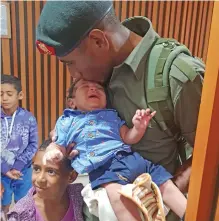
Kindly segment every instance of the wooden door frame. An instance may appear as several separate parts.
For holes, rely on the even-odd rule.
[[[214,220],[215,209],[215,205],[217,201],[217,193],[216,188],[218,188],[217,184],[217,180],[219,164],[219,2],[215,1],[214,6],[211,26],[209,43],[207,57],[205,78],[203,87],[201,104],[197,129],[194,152],[193,156],[192,171],[190,182],[188,197],[188,203],[186,215],[186,221],[207,221]]]

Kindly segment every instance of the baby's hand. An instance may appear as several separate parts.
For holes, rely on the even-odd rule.
[[[137,130],[145,130],[148,126],[149,123],[152,118],[156,113],[156,111],[155,111],[151,113],[151,111],[148,107],[146,110],[142,109],[143,110],[137,110],[135,115],[134,116],[132,120],[132,122],[134,126]]]
[[[61,161],[64,157],[65,151],[65,149],[59,146],[54,143],[51,143],[46,149],[46,151],[43,157],[43,163],[45,166],[47,161],[54,163]]]

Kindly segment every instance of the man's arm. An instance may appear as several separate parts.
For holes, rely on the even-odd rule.
[[[195,137],[197,125],[200,104],[201,100],[201,96],[203,81],[202,75],[204,74],[205,68],[202,62],[195,58],[185,55],[180,55],[180,58],[187,64],[189,68],[191,68],[196,71],[197,75],[193,80],[189,80],[185,82],[180,81],[185,77],[185,74],[181,72],[182,78],[177,78],[175,74],[170,72],[170,82],[171,92],[174,108],[174,114],[175,122],[177,126],[180,130],[181,134],[192,147],[194,147]],[[187,190],[191,171],[192,157],[183,163],[182,167],[177,170],[175,178],[175,182],[181,190],[181,191],[185,192]],[[174,68],[176,69],[172,68],[172,71],[176,71],[180,74],[181,70]]]
[[[170,82],[171,92],[174,108],[174,114],[176,126],[181,130],[181,134],[192,147],[194,147],[195,136],[197,125],[199,110],[201,100],[201,96],[203,83],[203,77],[205,69],[202,62],[196,58],[190,56],[184,55],[179,56],[184,62],[186,64],[198,74],[192,81],[190,80],[184,83],[181,82],[181,80],[174,77],[170,77]],[[178,69],[179,74],[182,71]],[[183,73],[180,74],[184,75]],[[171,71],[170,74],[171,76]]]

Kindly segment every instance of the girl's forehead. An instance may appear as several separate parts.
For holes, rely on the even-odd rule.
[[[45,151],[42,151],[38,150],[33,159],[33,165],[36,165],[42,167],[47,168],[47,167],[56,169],[57,170],[61,169],[62,165],[62,162],[52,163],[51,163],[47,161],[46,164],[46,166],[43,162],[43,156],[45,155]]]

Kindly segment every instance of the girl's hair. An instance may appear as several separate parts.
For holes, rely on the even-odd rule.
[[[48,139],[44,141],[38,149],[37,153],[39,151],[46,151],[46,150],[50,143],[52,143],[52,140],[50,139]],[[63,162],[67,170],[71,170],[70,171],[74,169],[71,167],[71,160],[69,160],[66,156],[63,160]]]

